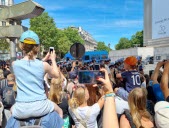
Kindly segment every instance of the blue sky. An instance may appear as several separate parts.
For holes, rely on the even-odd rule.
[[[54,18],[57,27],[60,28],[65,28],[69,26],[73,26],[77,27],[80,26],[85,30],[91,34],[96,41],[104,41],[107,46],[109,42],[111,48],[114,49],[115,43],[116,45],[121,37],[126,37],[130,39],[130,37],[138,31],[143,30],[143,0],[33,0],[36,2],[40,4],[44,7],[46,12],[48,12],[50,16]],[[27,20],[23,21],[23,25],[29,27],[29,22],[30,21]],[[25,1],[23,0],[14,0],[15,5],[16,4]]]

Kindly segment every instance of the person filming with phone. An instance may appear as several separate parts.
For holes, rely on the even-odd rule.
[[[11,107],[12,115],[13,116],[18,119],[27,119],[31,117],[33,118],[37,117],[41,117],[54,111],[56,111],[60,116],[62,119],[63,113],[60,107],[56,104],[48,99],[45,93],[44,84],[44,76],[47,72],[51,77],[56,78],[58,78],[60,74],[55,60],[56,56],[54,49],[52,50],[54,51],[49,54],[48,52],[47,54],[43,60],[43,61],[36,59],[37,54],[39,50],[40,43],[38,35],[34,32],[30,30],[28,30],[21,35],[20,40],[20,48],[23,52],[24,54],[24,58],[13,62],[12,65],[15,77],[16,77],[17,91],[16,101],[12,108]],[[46,61],[50,58],[52,62],[52,66],[50,66]]]

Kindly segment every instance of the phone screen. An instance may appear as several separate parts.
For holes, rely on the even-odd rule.
[[[50,54],[52,51],[53,53],[54,47],[50,47],[49,50]]]
[[[95,70],[91,71],[87,70],[80,70],[78,73],[78,79],[80,84],[93,84],[97,83],[98,84],[102,84],[100,82],[96,80],[99,76],[100,77],[105,78],[105,76],[104,72],[97,71]]]

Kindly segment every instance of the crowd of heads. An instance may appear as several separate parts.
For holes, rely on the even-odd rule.
[[[44,84],[46,89],[46,94],[49,99],[58,105],[63,109],[63,117],[66,118],[66,114],[73,118],[75,123],[69,123],[72,125],[79,126],[78,123],[82,122],[78,119],[75,111],[80,107],[89,106],[95,107],[95,104],[99,104],[100,109],[93,110],[94,114],[94,121],[90,118],[90,123],[97,122],[99,126],[102,125],[102,120],[100,124],[99,119],[95,119],[96,118],[103,115],[100,111],[104,104],[106,97],[113,97],[116,99],[112,101],[115,102],[116,108],[118,103],[122,104],[115,111],[121,110],[120,114],[117,112],[119,118],[119,124],[121,128],[126,125],[125,122],[128,121],[127,125],[131,126],[133,124],[137,128],[141,128],[146,127],[151,128],[157,126],[161,128],[159,115],[162,114],[159,111],[161,105],[166,106],[169,104],[166,102],[160,104],[156,102],[160,101],[156,96],[157,90],[162,92],[164,90],[160,90],[160,83],[163,76],[161,71],[155,72],[152,75],[152,77],[147,74],[144,74],[144,71],[141,57],[130,56],[120,61],[115,63],[111,63],[110,60],[104,60],[100,62],[96,62],[94,59],[92,62],[84,63],[83,61],[77,60],[69,61],[71,60],[57,62],[57,64],[53,61],[54,63],[50,59],[47,59],[47,63],[52,66],[54,73],[55,67],[60,74],[56,77],[52,77],[48,74],[45,74],[44,80]],[[32,38],[25,38],[23,34],[20,40],[21,41],[20,48],[24,54],[28,56],[28,60],[34,60],[36,56],[39,51],[39,39],[37,36]],[[91,71],[98,70],[104,71],[107,73],[104,78],[99,78],[102,82],[98,84],[94,85],[93,83],[85,84],[80,84],[79,82],[80,76],[77,74],[82,70],[87,70]],[[10,72],[10,65],[9,61],[0,61],[0,76],[6,77],[8,82],[15,80],[15,76]],[[124,114],[126,109],[128,109],[131,120],[126,120],[126,116]],[[158,89],[154,90],[154,88],[158,82]],[[168,111],[162,111],[164,116],[166,115]],[[169,121],[166,118],[162,120],[165,120],[166,125]],[[29,32],[25,34],[30,36],[32,32],[27,31]],[[83,122],[86,126],[91,124]],[[122,103],[128,104],[124,107]],[[154,105],[157,103],[157,104],[154,111]],[[111,87],[106,86],[110,84],[111,84]],[[167,128],[165,125],[163,128]],[[151,85],[152,81],[154,83]],[[65,105],[67,107],[65,110]],[[83,114],[79,112],[78,114]],[[68,110],[70,114],[68,114]],[[52,65],[56,64],[55,66]]]

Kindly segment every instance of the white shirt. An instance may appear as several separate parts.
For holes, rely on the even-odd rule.
[[[86,124],[87,124],[87,128],[98,128],[97,121],[96,119],[100,111],[100,108],[98,103],[95,103],[93,106],[79,107],[76,109],[76,111],[82,119],[85,119],[86,117],[86,115],[89,109],[90,109],[90,113],[89,118]],[[78,128],[80,123],[78,121],[76,117],[73,112],[72,112],[70,108],[69,107],[69,112],[75,123],[76,128]]]

